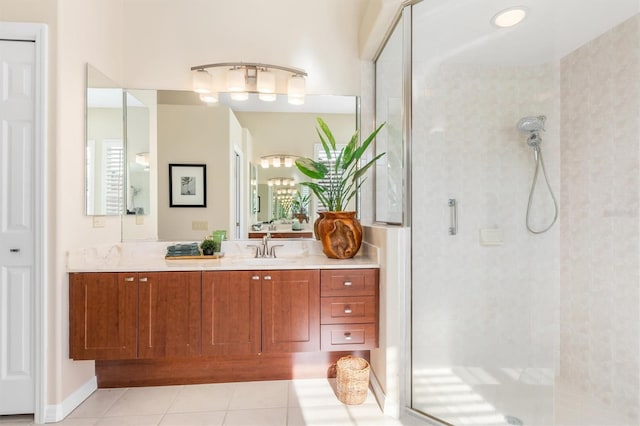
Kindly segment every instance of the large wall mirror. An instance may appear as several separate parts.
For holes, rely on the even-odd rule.
[[[115,82],[93,67],[87,65],[86,118],[86,145],[85,150],[86,172],[86,187],[85,207],[87,215],[121,215],[124,210],[124,124],[123,90]]]
[[[316,117],[322,117],[329,125],[339,141],[347,142],[357,127],[358,98],[353,96],[335,96],[307,95],[303,106],[288,105],[286,95],[279,96],[275,102],[265,102],[252,95],[248,101],[233,101],[224,93],[219,94],[219,103],[204,104],[194,92],[186,91],[124,89],[125,111],[124,179],[122,200],[123,240],[198,241],[213,230],[224,229],[229,239],[246,238],[255,224],[274,221],[282,227],[291,226],[291,201],[281,192],[301,189],[298,183],[307,180],[293,167],[285,167],[284,161],[277,167],[262,168],[261,158],[275,155],[314,157],[319,143],[316,127]],[[169,166],[176,165],[206,166],[206,207],[172,207],[169,180]],[[316,206],[312,198],[309,207],[310,222],[303,227],[312,228]],[[87,176],[96,172],[88,162]],[[294,183],[287,186],[283,184],[286,178]]]

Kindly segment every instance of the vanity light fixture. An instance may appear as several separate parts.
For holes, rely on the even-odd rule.
[[[211,74],[207,73],[207,68],[226,68],[226,88],[230,93],[231,98],[235,100],[248,100],[248,93],[258,93],[260,101],[276,101],[276,75],[274,71],[280,71],[288,74],[287,86],[288,102],[294,105],[304,105],[305,91],[305,80],[307,73],[303,70],[295,68],[268,64],[235,62],[227,62],[193,66],[191,70],[193,74],[193,90],[198,93],[214,93]]]
[[[492,24],[500,28],[505,28],[512,27],[518,24],[524,20],[527,14],[527,8],[520,6],[505,9],[495,14],[491,20]]]
[[[282,186],[287,187],[291,187],[295,186],[295,180],[291,178],[279,177],[275,177],[277,178],[271,178],[267,180],[268,187],[269,186],[275,186],[277,187]]]
[[[212,80],[211,76],[205,69],[200,69],[193,73],[192,77],[193,91],[200,94],[206,94],[212,92]]]
[[[293,166],[296,158],[299,157],[292,155],[276,154],[278,155],[274,155],[262,156],[260,159],[260,163],[262,168],[279,167],[283,166],[289,168]]]

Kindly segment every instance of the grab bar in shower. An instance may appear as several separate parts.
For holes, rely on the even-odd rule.
[[[448,205],[450,208],[450,220],[449,235],[453,236],[457,234],[458,229],[457,210],[457,203],[456,199],[449,199],[448,201]]]

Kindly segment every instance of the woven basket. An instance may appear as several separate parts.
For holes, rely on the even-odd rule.
[[[366,399],[368,391],[370,366],[366,360],[361,358],[349,356],[341,357],[337,362],[337,366],[336,389],[337,397],[343,404],[354,405],[362,404]]]

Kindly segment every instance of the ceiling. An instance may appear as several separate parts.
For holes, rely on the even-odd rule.
[[[413,17],[414,39],[422,40],[420,52],[414,52],[414,60],[445,61],[517,65],[528,65],[545,63],[557,60],[639,12],[640,4],[639,0],[424,0],[415,6]],[[503,29],[495,27],[491,22],[491,18],[500,11],[513,6],[524,6],[528,11],[528,15],[522,23],[514,27]]]

